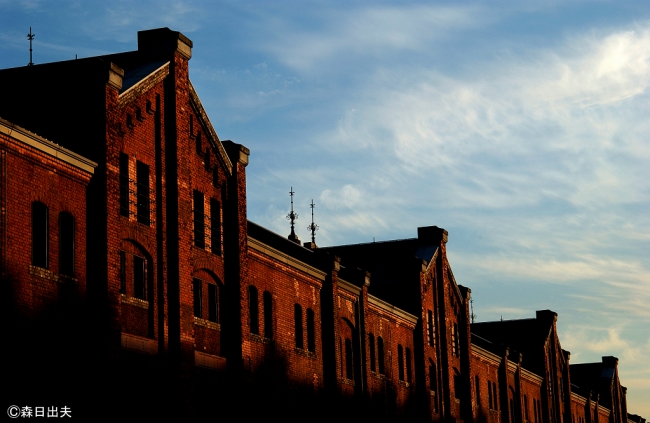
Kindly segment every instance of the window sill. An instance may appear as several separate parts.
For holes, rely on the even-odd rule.
[[[158,344],[156,340],[142,337],[125,333],[121,333],[121,345],[124,349],[141,353],[152,355],[158,355]]]
[[[249,340],[260,343],[265,344],[269,344],[273,341],[269,338],[266,338],[256,334],[250,333],[249,336]]]
[[[58,274],[47,269],[32,265],[29,265],[29,275],[61,283],[77,283],[79,280],[73,277],[61,274]]]
[[[300,348],[295,348],[294,350],[296,353],[297,354],[304,357],[315,359],[317,357],[316,356],[315,352],[313,352]]]
[[[354,386],[355,386],[355,381],[350,379],[344,378],[342,378],[340,379],[342,383],[347,385]]]
[[[398,384],[401,386],[406,387],[404,388],[409,388],[411,385],[411,383],[404,381],[400,380]]]
[[[220,324],[218,323],[203,319],[195,316],[194,319],[194,324],[216,330],[220,331]]]
[[[371,371],[371,375],[376,378],[379,379],[387,379],[387,378],[385,374],[378,373]]]
[[[144,300],[133,297],[130,297],[124,294],[120,294],[121,301],[123,304],[127,304],[135,306],[140,308],[147,309],[149,308],[149,302]]]

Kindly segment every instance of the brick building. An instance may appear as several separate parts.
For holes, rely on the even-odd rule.
[[[44,360],[40,370],[64,369],[77,388],[57,393],[58,400],[72,402],[82,414],[100,410],[109,415],[170,416],[180,420],[216,419],[228,415],[346,420],[360,417],[392,420],[581,423],[645,423],[641,417],[626,414],[625,389],[619,384],[616,358],[604,357],[602,363],[569,365],[569,353],[561,349],[555,326],[557,314],[539,310],[535,319],[470,324],[470,289],[457,284],[446,255],[447,231],[434,226],[419,228],[416,238],[376,243],[319,248],[274,233],[246,219],[246,169],[250,152],[245,146],[219,139],[187,75],[193,42],[180,33],[165,28],[138,32],[138,51],[63,62],[0,70],[5,90],[0,106],[0,129],[2,180],[2,270],[6,294],[7,330],[23,339],[44,330],[59,335],[56,358]],[[15,346],[16,373],[31,365],[29,359],[48,354],[41,336]],[[33,386],[26,383],[16,390],[16,402],[32,400]],[[50,398],[57,382],[43,383],[37,398]],[[46,322],[61,322],[53,332]]]

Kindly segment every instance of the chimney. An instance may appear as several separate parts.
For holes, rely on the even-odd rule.
[[[177,31],[173,31],[166,27],[164,28],[153,29],[138,32],[138,51],[144,53],[157,56],[167,56],[171,53],[177,52],[187,60],[191,59],[193,44],[191,40],[181,33]]]
[[[418,239],[421,245],[439,245],[440,241],[447,243],[448,239],[448,233],[445,229],[434,226],[429,226],[425,227],[418,227]]]

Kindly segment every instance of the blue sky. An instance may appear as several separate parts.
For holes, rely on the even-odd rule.
[[[471,288],[478,321],[532,317],[537,309],[552,309],[559,314],[558,326],[563,347],[572,353],[572,363],[599,361],[602,355],[619,356],[622,384],[628,387],[629,411],[650,417],[650,235],[650,8],[644,2],[488,2],[205,2],[113,1],[108,3],[72,1],[0,1],[0,68],[22,66],[29,62],[27,32],[33,26],[35,64],[136,49],[137,30],[166,26],[184,33],[195,43],[189,74],[220,137],[242,143],[251,149],[248,177],[249,219],[288,235],[289,187],[295,187],[298,236],[307,241],[311,199],[316,203],[317,244],[328,245],[414,237],[418,226],[437,225],[449,230],[448,255],[458,282]]]

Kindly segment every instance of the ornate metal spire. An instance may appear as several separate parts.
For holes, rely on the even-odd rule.
[[[298,214],[294,212],[293,207],[293,197],[295,193],[291,187],[290,191],[291,203],[291,210],[289,214],[285,217],[291,222],[291,232],[289,236],[288,235],[288,239],[299,244],[300,244],[300,241],[298,237],[295,233],[294,228],[295,222],[298,218]]]
[[[30,43],[30,50],[29,48],[30,54],[30,61],[28,65],[29,66],[33,66],[32,55],[32,42],[35,36],[36,35],[32,33],[32,29],[30,26],[30,30],[29,34],[27,34],[28,39]]]
[[[314,209],[315,205],[312,198],[311,206],[310,204],[312,219],[312,220],[311,224],[306,228],[311,231],[312,237],[311,235],[312,241],[312,243],[315,244],[315,231],[319,229],[319,226],[314,223]]]

